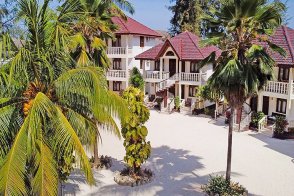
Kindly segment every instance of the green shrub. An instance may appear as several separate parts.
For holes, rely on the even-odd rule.
[[[253,127],[257,128],[258,126],[258,122],[266,115],[262,112],[256,112],[258,113],[255,112],[253,113],[252,114],[251,121],[250,125]]]
[[[149,158],[151,151],[151,147],[150,142],[146,142],[146,137],[148,133],[147,129],[143,124],[149,119],[150,113],[148,109],[144,104],[144,96],[142,92],[138,88],[130,87],[124,91],[122,97],[127,101],[131,116],[129,118],[122,121],[122,128],[121,132],[124,139],[124,145],[126,152],[126,156],[123,158],[129,168],[130,174],[138,175],[140,171],[141,165]]]
[[[144,89],[144,80],[142,75],[137,67],[134,67],[132,70],[129,82],[131,86],[132,85],[134,87],[139,89],[142,90]]]
[[[179,96],[176,96],[174,100],[175,108],[178,112],[180,109],[180,100]]]
[[[289,123],[288,122],[284,116],[276,116],[276,124],[275,129],[274,131],[279,134],[283,134],[285,132],[286,128]]]
[[[224,196],[243,196],[246,191],[246,189],[238,183],[230,182],[226,181],[226,179],[222,176],[217,176],[211,176],[210,177],[207,184],[201,187],[201,188],[204,192],[210,196],[217,196],[215,195]]]

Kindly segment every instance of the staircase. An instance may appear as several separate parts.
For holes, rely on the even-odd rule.
[[[179,73],[175,74],[169,78],[162,81],[158,83],[158,87],[157,92],[161,92],[167,89],[168,88],[172,87],[179,79],[179,74],[177,74]]]

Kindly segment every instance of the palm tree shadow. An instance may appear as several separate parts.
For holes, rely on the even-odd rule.
[[[99,191],[99,194],[104,195],[119,195],[123,196],[132,195],[160,195],[164,196],[169,195],[204,195],[200,189],[201,184],[205,184],[208,178],[206,175],[205,177],[195,176],[195,171],[203,168],[204,167],[200,162],[201,158],[193,155],[189,155],[189,151],[181,149],[173,149],[167,146],[162,146],[157,148],[153,148],[152,153],[150,158],[146,164],[146,167],[151,169],[155,175],[154,180],[149,184],[137,187],[127,187],[116,185],[111,185],[102,187]],[[118,166],[121,168],[122,165]]]
[[[59,195],[75,195],[73,196],[77,195],[75,194],[81,191],[79,185],[80,184],[87,184],[87,182],[85,176],[81,170],[79,169],[75,169],[71,174],[69,177],[69,179],[67,182],[63,183],[62,188],[62,193]],[[103,176],[96,171],[94,171],[95,182],[96,184],[97,185],[101,183],[98,179],[97,181],[97,179]]]
[[[281,153],[294,159],[294,151],[292,150],[294,147],[294,141],[292,140],[282,140],[270,137],[266,135],[258,133],[259,134],[248,134],[251,136],[265,143],[264,147],[271,149],[277,152]]]

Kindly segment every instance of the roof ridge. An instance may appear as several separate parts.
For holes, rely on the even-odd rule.
[[[124,20],[123,22],[121,17],[118,17],[121,23],[128,32],[130,32],[130,31],[125,24],[125,22]],[[129,21],[129,17],[127,15],[127,18],[126,23],[128,19]]]
[[[131,17],[127,16],[127,18],[129,18],[141,25],[147,28],[160,36],[155,30],[149,27],[142,23]]]
[[[191,33],[192,35],[192,33],[188,31],[185,33],[187,33],[190,39],[199,52],[202,56],[204,58],[205,58],[202,52],[192,38],[190,34]],[[195,36],[197,36],[196,34]]]
[[[288,33],[286,26],[282,25],[282,28],[285,34],[285,35],[287,42],[288,45],[290,50],[290,54],[292,58],[292,64],[294,61],[294,50],[290,39]]]

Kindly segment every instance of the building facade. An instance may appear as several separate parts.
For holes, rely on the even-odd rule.
[[[271,38],[272,42],[283,48],[286,52],[286,56],[284,57],[270,51],[272,57],[275,61],[276,65],[273,69],[275,77],[272,81],[269,81],[262,91],[259,92],[257,96],[249,100],[248,101],[252,109],[256,111],[261,111],[268,116],[272,116],[281,115],[286,117],[289,123],[289,127],[294,127],[294,82],[293,84],[294,76],[294,30],[285,26],[282,26],[276,30],[275,34]]]
[[[130,70],[134,67],[141,69],[140,65],[140,61],[134,59],[135,56],[151,48],[161,42],[161,36],[155,31],[147,27],[133,19],[128,17],[126,21],[118,17],[112,18],[113,23],[117,25],[119,29],[115,32],[116,40],[110,40],[112,39],[107,40],[107,54],[111,62],[111,65],[107,73],[107,78],[109,86],[109,89],[114,91],[119,92],[127,88],[130,74]]]
[[[156,46],[149,50],[138,55],[135,59],[140,60],[143,68],[143,74],[145,82],[145,92],[151,100],[158,96],[164,97],[164,107],[167,107],[169,100],[177,96],[180,98],[182,104],[188,107],[193,106],[197,101],[196,94],[198,87],[204,85],[213,72],[213,64],[208,64],[201,68],[199,66],[199,62],[207,57],[211,52],[220,50],[213,46],[200,48],[199,45],[200,38],[189,32],[184,32]]]

